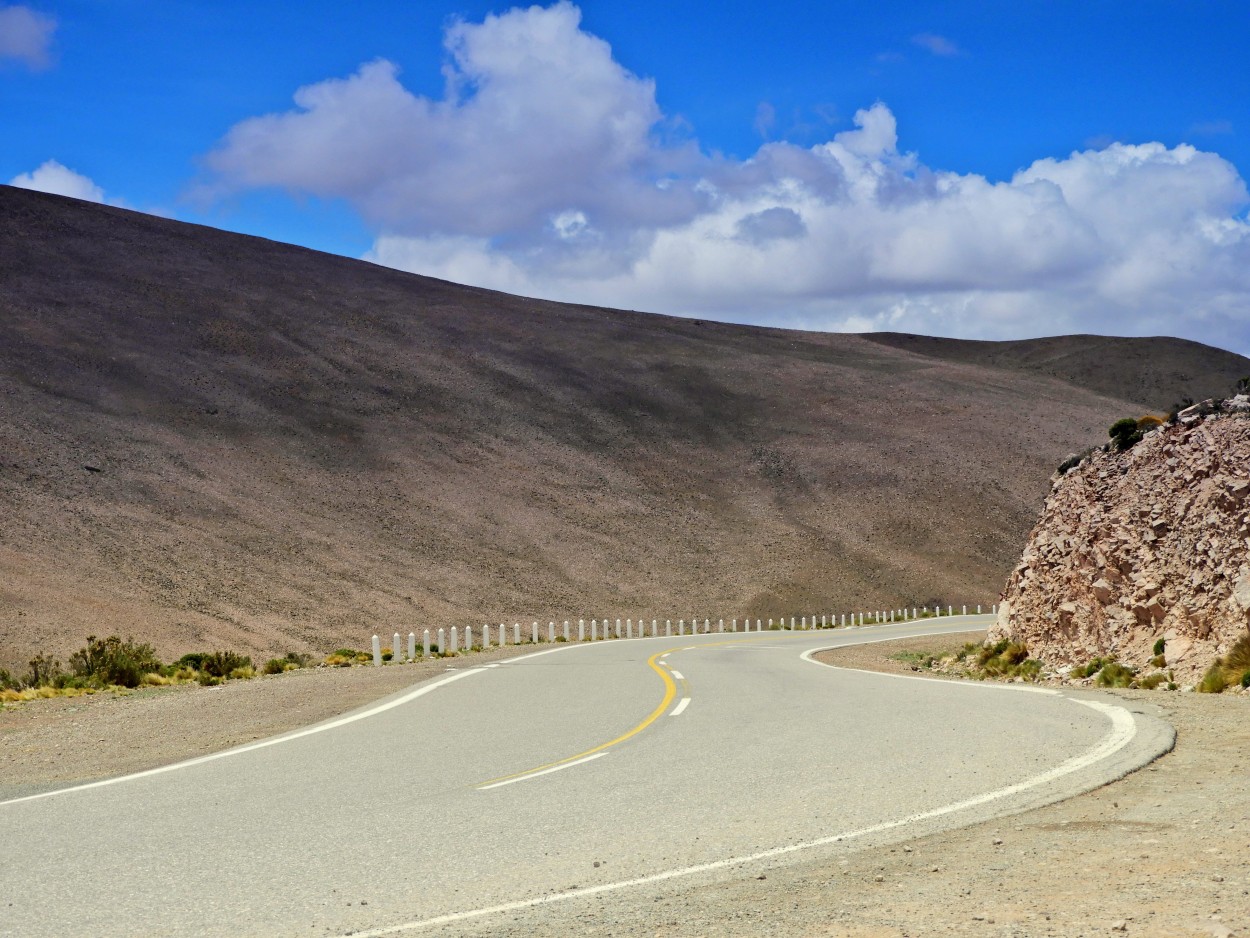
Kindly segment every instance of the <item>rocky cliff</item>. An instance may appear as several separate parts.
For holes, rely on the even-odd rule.
[[[1096,450],[1065,473],[1057,473],[1041,517],[1029,537],[1022,559],[1009,578],[991,638],[1025,642],[1032,655],[1053,666],[1080,664],[1110,654],[1137,668],[1151,661],[1157,639],[1164,638],[1166,663],[1178,682],[1189,683],[1250,628],[1250,403],[1244,395],[1222,403],[1210,402],[1182,411],[1177,421],[1149,432],[1128,451]]]

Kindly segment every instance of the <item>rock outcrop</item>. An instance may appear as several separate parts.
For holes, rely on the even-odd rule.
[[[1138,668],[1150,662],[1157,639],[1164,638],[1166,663],[1178,682],[1190,682],[1250,629],[1250,407],[1244,395],[1225,402],[1206,402],[1181,413],[1177,422],[1157,428],[1126,452],[1098,450],[1055,479],[1042,515],[1004,591],[992,637],[1025,642],[1033,656],[1052,666],[1073,665],[1109,655]]]

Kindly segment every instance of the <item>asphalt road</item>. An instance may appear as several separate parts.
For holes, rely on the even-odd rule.
[[[901,625],[816,632],[773,632],[563,645],[483,668],[467,667],[319,727],[150,773],[0,804],[0,935],[307,935],[436,933],[442,925],[543,901],[587,901],[587,895],[720,872],[762,869],[791,857],[857,849],[1050,801],[1098,786],[1146,762],[1170,746],[1170,728],[1099,697],[974,683],[911,679],[830,668],[804,658],[804,652],[841,644],[984,627],[990,618],[970,616]]]

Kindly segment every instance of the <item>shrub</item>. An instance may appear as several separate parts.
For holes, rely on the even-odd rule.
[[[1156,688],[1166,680],[1166,675],[1160,672],[1157,672],[1135,682],[1135,686],[1143,689],[1152,690]]]
[[[394,657],[394,651],[390,648],[381,648],[381,657],[384,662],[392,661]]]
[[[257,675],[255,669],[249,665],[235,668],[230,671],[229,678],[234,679],[248,680],[253,678]]]
[[[1200,693],[1221,693],[1228,687],[1228,682],[1223,672],[1221,663],[1218,659],[1208,670],[1195,689]]]
[[[1166,663],[1166,657],[1162,654],[1158,654],[1150,660],[1150,664],[1152,667],[1161,668],[1165,667]]]
[[[286,670],[305,668],[310,664],[312,659],[309,654],[290,651],[285,655],[285,661],[288,666]]]
[[[1122,418],[1111,425],[1108,431],[1109,436],[1115,449],[1121,452],[1128,450],[1142,439],[1142,434],[1138,427],[1138,421],[1132,418]]]
[[[1098,674],[1096,682],[1098,686],[1107,687],[1122,687],[1126,688],[1132,685],[1135,674],[1134,670],[1117,662],[1112,662],[1104,665]]]
[[[202,652],[193,652],[182,655],[175,664],[175,667],[182,669],[189,669],[193,671],[197,671],[201,670],[203,660],[206,654]]]
[[[364,653],[352,649],[344,648],[340,648],[331,653],[332,656],[338,656],[350,659],[356,659]]]
[[[1116,663],[1114,657],[1096,657],[1083,666],[1079,666],[1070,672],[1070,676],[1076,678],[1087,678],[1099,672],[1106,666]]]
[[[1242,676],[1239,683],[1242,688],[1250,688],[1250,670],[1247,670]]]
[[[29,661],[29,672],[23,683],[30,688],[35,688],[54,685],[58,679],[64,675],[59,660],[54,660],[40,653]]]
[[[199,670],[214,677],[226,678],[236,669],[250,668],[252,664],[250,657],[238,654],[232,651],[216,651],[203,654]]]
[[[20,682],[7,670],[0,668],[0,691],[9,690],[17,690],[20,686]]]
[[[1136,423],[1138,431],[1144,434],[1163,425],[1164,421],[1163,419],[1153,415],[1145,415],[1137,419]]]
[[[1159,637],[1154,644],[1152,653],[1156,656],[1160,656],[1164,654],[1166,645],[1164,637]]]
[[[327,666],[336,667],[351,667],[354,662],[354,657],[349,657],[337,653],[327,656],[324,662]]]
[[[285,659],[274,658],[267,661],[263,667],[263,673],[267,675],[279,674],[284,672],[288,663]]]
[[[139,686],[145,674],[161,672],[162,664],[155,656],[153,648],[147,644],[136,644],[130,637],[124,641],[116,635],[101,639],[94,636],[87,636],[87,644],[70,656],[70,667],[76,676],[104,686],[115,685],[131,688]]]

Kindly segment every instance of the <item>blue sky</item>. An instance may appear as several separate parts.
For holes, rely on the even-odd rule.
[[[160,213],[519,293],[731,320],[821,329],[883,329],[993,338],[1076,331],[1182,335],[1250,354],[1250,237],[1245,180],[1250,179],[1250,13],[1243,2],[916,2],[872,4],[590,2],[515,9],[506,5],[373,2],[270,5],[133,0],[0,2],[0,180]]]

